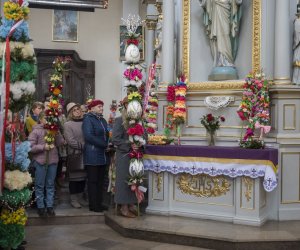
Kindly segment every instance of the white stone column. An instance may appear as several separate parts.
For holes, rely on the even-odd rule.
[[[290,46],[290,38],[289,15],[290,1],[282,0],[276,0],[275,23],[275,40],[274,63],[274,83],[279,85],[280,84],[291,84],[291,69]]]
[[[149,68],[154,61],[154,34],[156,26],[156,20],[146,19],[147,32],[146,35],[146,56],[147,72]]]
[[[156,9],[154,4],[148,4],[147,9],[147,13],[146,26],[147,30],[146,35],[146,56],[145,60],[147,67],[147,74],[149,68],[154,61],[154,48],[155,32],[157,20]]]
[[[162,54],[162,74],[161,83],[164,84],[173,83],[174,81],[174,67],[175,63],[174,56],[174,35],[175,15],[174,0],[164,0],[163,3],[163,31]]]

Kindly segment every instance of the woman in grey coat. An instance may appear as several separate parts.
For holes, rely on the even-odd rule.
[[[138,202],[134,192],[130,188],[127,182],[129,175],[129,167],[130,159],[128,155],[131,148],[131,144],[128,137],[127,130],[128,126],[127,121],[127,114],[126,110],[128,103],[127,99],[124,99],[123,102],[124,107],[121,117],[116,117],[114,125],[112,135],[112,141],[116,148],[116,184],[115,203],[121,206],[120,212],[122,216],[130,218],[136,217],[136,212],[134,204]]]
[[[68,151],[67,164],[69,175],[69,189],[71,200],[71,205],[75,208],[81,208],[82,204],[84,206],[88,205],[86,201],[83,198],[84,191],[86,179],[86,172],[84,168],[83,159],[83,155],[84,139],[82,131],[83,115],[79,104],[78,104],[72,102],[67,105],[68,121],[64,125],[64,135],[68,145]]]

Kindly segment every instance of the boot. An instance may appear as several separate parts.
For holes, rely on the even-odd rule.
[[[78,201],[77,199],[77,195],[76,194],[72,194],[70,195],[71,201],[70,202],[72,207],[76,208],[78,208],[76,209],[81,208],[81,206]]]
[[[78,193],[77,196],[77,200],[81,206],[88,207],[89,203],[84,199],[84,193]]]

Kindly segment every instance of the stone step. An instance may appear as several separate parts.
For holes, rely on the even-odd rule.
[[[52,217],[39,217],[35,209],[30,209],[28,212],[28,218],[27,225],[30,226],[54,225],[61,225],[82,224],[92,224],[103,223],[104,221],[104,213],[97,213],[89,211],[88,208],[82,208],[78,209],[70,208],[66,208],[64,209],[60,208],[55,210],[56,216]]]
[[[106,224],[123,236],[138,239],[167,243],[197,247],[220,250],[281,250],[285,249],[292,250],[300,250],[300,221],[284,222],[271,221],[260,227],[256,227],[241,225],[237,225],[229,223],[172,216],[147,215],[143,215],[137,218],[133,219],[118,216],[113,212],[109,212],[104,215]]]

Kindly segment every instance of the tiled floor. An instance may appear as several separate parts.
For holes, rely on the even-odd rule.
[[[207,249],[162,243],[150,241],[139,240],[127,238],[121,236],[103,223],[99,224],[91,224],[69,225],[36,226],[32,226],[26,227],[26,239],[28,243],[25,250],[80,250],[78,249],[86,250],[90,249],[91,250],[132,250],[136,249],[141,250],[194,250],[207,250]]]

